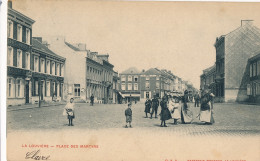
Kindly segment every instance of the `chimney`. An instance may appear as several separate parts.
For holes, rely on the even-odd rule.
[[[12,1],[10,0],[8,0],[8,7],[11,8],[12,8]]]
[[[241,20],[241,26],[248,25],[252,25],[254,20]]]

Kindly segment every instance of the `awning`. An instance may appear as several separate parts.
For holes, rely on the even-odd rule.
[[[121,92],[117,92],[124,98],[125,98],[122,94]]]
[[[140,97],[140,94],[127,94],[122,94],[123,97],[130,97],[130,96],[131,95],[131,97],[136,97]]]

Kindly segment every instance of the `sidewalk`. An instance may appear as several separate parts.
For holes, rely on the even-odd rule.
[[[39,104],[25,104],[23,105],[8,106],[7,108],[7,112],[11,111],[15,111],[28,109],[39,108]],[[57,106],[61,105],[65,105],[67,103],[64,101],[60,101],[62,102],[45,102],[41,103],[41,107]]]

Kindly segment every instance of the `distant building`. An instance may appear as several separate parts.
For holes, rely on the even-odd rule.
[[[257,103],[259,104],[260,102],[260,54],[257,54],[249,59],[248,61],[247,72],[247,76],[249,76],[245,78],[248,83],[247,86],[247,94],[249,97],[248,101],[250,102]]]
[[[215,95],[216,93],[216,88],[215,90],[216,84],[215,85],[216,69],[216,65],[214,65],[210,67],[204,70],[203,69],[203,73],[200,77],[200,89],[202,90],[206,89],[210,89],[212,93],[213,92]]]
[[[132,67],[124,71],[119,74],[120,80],[119,90],[121,95],[123,99],[122,101],[127,101],[129,102],[133,100],[140,101],[141,96],[140,91],[140,74],[141,72],[137,69],[134,67]]]
[[[215,46],[216,50],[216,67],[215,90],[215,102],[232,102],[236,101],[239,102],[248,100],[247,89],[247,81],[245,81],[247,76],[247,71],[248,59],[253,56],[257,54],[260,48],[260,29],[254,26],[251,20],[241,20],[241,26],[229,33],[216,38]]]

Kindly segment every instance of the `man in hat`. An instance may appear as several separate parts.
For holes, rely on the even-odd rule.
[[[152,100],[152,107],[151,118],[152,120],[152,116],[155,111],[155,118],[157,118],[157,114],[159,103],[159,101],[157,97],[156,96],[155,94],[154,97]]]

